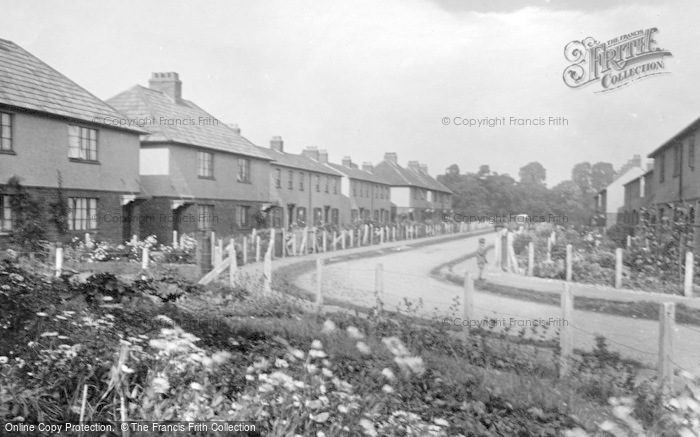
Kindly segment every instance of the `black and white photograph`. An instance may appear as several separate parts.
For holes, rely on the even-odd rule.
[[[696,135],[700,141],[700,2],[635,0],[357,0],[172,0],[0,0],[0,436],[175,436],[370,437],[438,436],[700,437],[700,150],[696,155]]]

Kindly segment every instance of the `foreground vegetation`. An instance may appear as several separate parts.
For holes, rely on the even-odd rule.
[[[561,382],[557,377],[557,353],[550,345],[527,343],[474,330],[466,342],[455,332],[436,321],[413,319],[410,310],[394,317],[383,311],[381,302],[366,316],[336,313],[320,317],[308,311],[308,302],[279,293],[263,294],[261,284],[254,278],[241,278],[241,286],[234,289],[217,285],[206,288],[189,283],[164,270],[146,276],[68,275],[55,279],[7,261],[0,265],[0,374],[0,419],[15,422],[98,420],[255,420],[267,435],[558,435],[565,430],[602,434],[601,424],[626,428],[634,416],[653,435],[681,430],[681,418],[695,407],[690,396],[664,402],[649,382],[641,382],[636,367],[608,350],[602,338],[595,352],[578,356],[573,377]],[[612,411],[608,405],[609,397],[619,404]],[[83,389],[87,386],[85,408],[82,404]]]

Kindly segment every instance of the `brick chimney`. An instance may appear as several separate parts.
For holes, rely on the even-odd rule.
[[[344,156],[342,160],[342,165],[349,168],[352,168],[352,161],[350,156]]]
[[[362,166],[362,170],[365,171],[372,173],[373,173],[373,166],[371,162],[363,162]]]
[[[327,150],[319,150],[318,157],[319,155],[319,162],[325,164],[329,163],[328,162],[328,154]]]
[[[635,154],[634,156],[633,154],[632,162],[633,166],[640,167],[641,167],[641,157],[639,154]]]
[[[397,154],[394,152],[386,152],[384,156],[384,160],[392,163],[397,164],[398,162]]]
[[[420,165],[418,161],[408,161],[407,166],[410,169],[412,169],[416,171],[419,171],[419,167]]]
[[[280,152],[284,152],[283,145],[283,141],[281,137],[282,136],[273,136],[270,141],[270,149]]]
[[[236,133],[240,135],[241,134],[241,130],[237,123],[230,123],[226,125]]]
[[[179,79],[178,73],[172,72],[164,72],[162,73],[152,73],[152,76],[149,81],[149,88],[153,90],[159,91],[171,98],[174,102],[179,103],[182,98],[182,83]]]
[[[428,169],[427,164],[420,164],[419,167],[422,172],[426,174],[428,174]]]
[[[308,147],[302,151],[302,155],[313,159],[318,161],[319,159],[319,152],[317,148],[309,146],[310,147]]]

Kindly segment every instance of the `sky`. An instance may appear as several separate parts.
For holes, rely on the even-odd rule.
[[[698,54],[700,3],[694,0],[662,2],[643,1],[503,0],[479,1],[435,0],[336,1],[332,0],[268,1],[138,1],[66,0],[59,2],[0,0],[0,37],[18,44],[98,97],[109,98],[137,84],[147,86],[151,72],[179,72],[184,96],[226,123],[238,123],[243,135],[257,145],[268,147],[271,136],[282,136],[286,151],[297,153],[309,145],[327,150],[333,163],[348,155],[357,163],[381,161],[385,152],[397,152],[400,165],[412,160],[427,164],[431,175],[441,174],[453,163],[463,172],[475,171],[483,164],[500,173],[508,173],[517,178],[519,168],[536,160],[546,168],[548,186],[570,178],[572,166],[582,161],[611,162],[617,169],[635,154],[645,156],[700,116],[700,58]],[[599,94],[600,84],[572,90],[562,81],[563,70],[570,65],[563,54],[566,44],[589,36],[601,41],[656,26],[655,43],[673,55],[664,59],[666,74],[640,80],[616,91]],[[566,117],[567,126],[455,126],[454,119],[496,117],[537,118]]]

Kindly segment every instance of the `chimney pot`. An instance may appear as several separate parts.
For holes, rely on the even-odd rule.
[[[352,161],[350,156],[344,156],[342,160],[342,165],[349,168],[352,168]]]
[[[152,77],[149,81],[149,88],[153,90],[159,91],[171,98],[175,103],[179,103],[182,99],[182,83],[179,79],[178,73],[174,72],[169,72],[167,73],[152,73]]]
[[[408,161],[408,165],[407,163],[408,168],[415,170],[419,170],[419,162],[417,161]]]
[[[317,148],[317,147],[310,146],[308,147],[302,151],[302,155],[313,159],[317,161],[319,160],[319,152]]]
[[[371,162],[363,162],[362,166],[362,170],[365,171],[372,173],[373,171],[373,166]]]
[[[271,140],[270,141],[270,148],[277,151],[282,153],[284,152],[283,145],[283,141],[281,137],[282,136],[273,136]]]
[[[327,150],[319,150],[319,162],[326,164],[328,163],[328,154]]]
[[[420,164],[419,167],[422,172],[428,174],[428,169],[427,164]]]
[[[240,135],[241,134],[241,130],[237,123],[230,123],[226,125],[235,132]]]
[[[384,156],[384,160],[392,163],[397,164],[398,162],[397,154],[394,152],[386,152]]]

